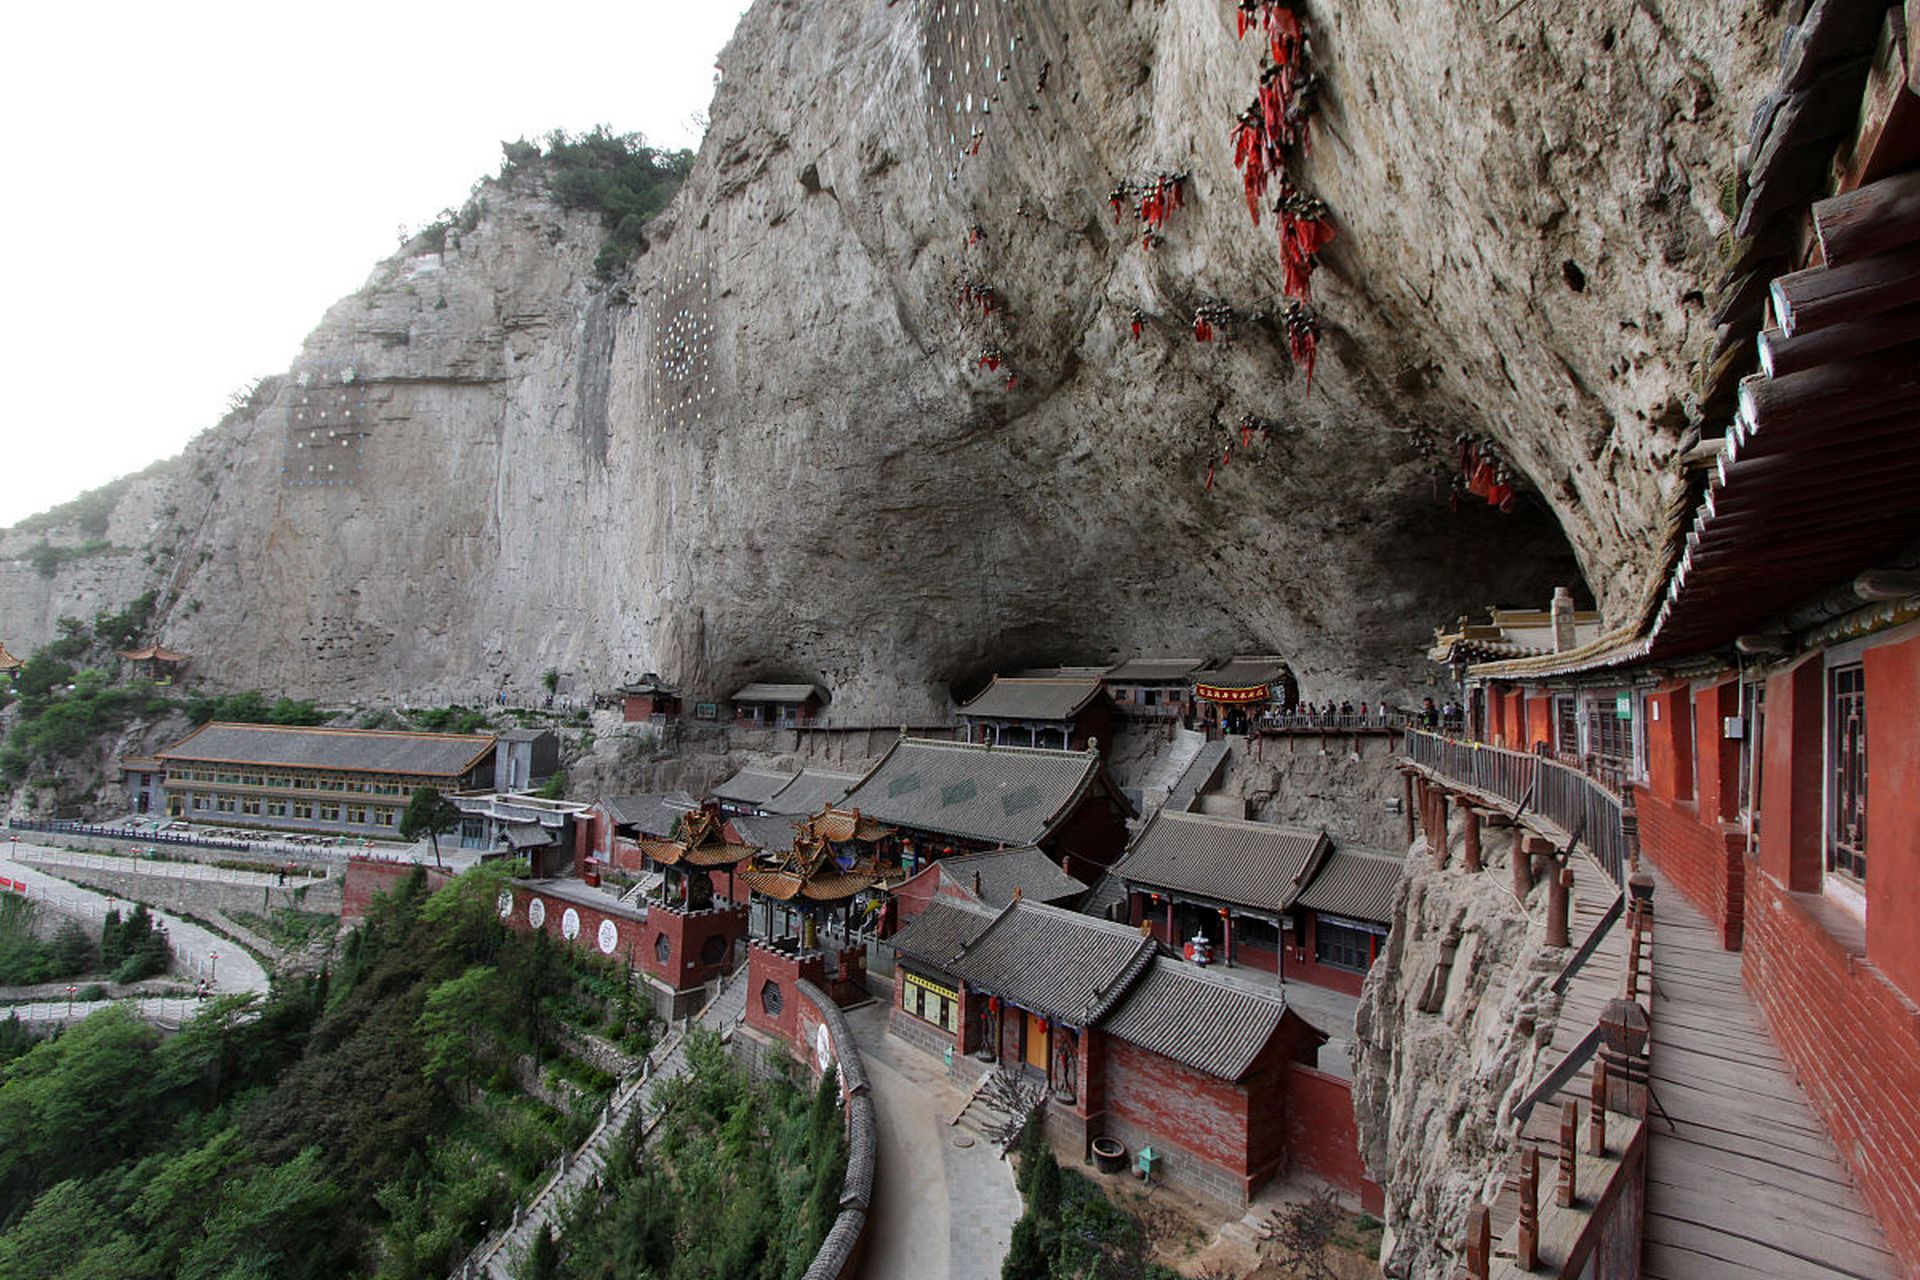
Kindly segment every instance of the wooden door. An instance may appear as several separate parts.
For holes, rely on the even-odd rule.
[[[1024,1060],[1027,1065],[1045,1072],[1048,1065],[1048,1031],[1046,1019],[1029,1011],[1026,1015],[1025,1055]]]

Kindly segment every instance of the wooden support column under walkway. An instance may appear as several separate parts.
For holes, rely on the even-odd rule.
[[[1898,1277],[1901,1271],[1826,1133],[1760,1022],[1757,1008],[1742,983],[1742,955],[1724,950],[1713,927],[1655,870],[1655,989],[1651,1004],[1653,1109],[1647,1123],[1649,1153],[1643,1273],[1647,1280],[1811,1280]]]

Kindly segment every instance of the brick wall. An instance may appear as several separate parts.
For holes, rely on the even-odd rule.
[[[690,990],[736,968],[740,958],[740,949],[747,934],[747,908],[743,906],[687,911],[655,902],[648,905],[644,939],[636,953],[637,963],[648,975],[676,991]]]
[[[552,895],[539,893],[525,885],[516,883],[510,886],[514,908],[504,918],[509,927],[520,932],[542,931],[563,944],[639,967],[645,924],[627,915],[601,910]],[[537,926],[532,921],[536,914],[541,918]]]
[[[1920,1000],[1920,731],[1920,636],[1908,629],[1869,649],[1863,659],[1867,699],[1869,860],[1866,886],[1869,955],[1908,997]]]
[[[1820,899],[1787,893],[1771,875],[1757,871],[1748,876],[1744,978],[1761,1009],[1771,1035],[1804,1088],[1868,1202],[1906,1266],[1920,1274],[1920,1123],[1914,1103],[1920,1098],[1920,1006],[1900,992],[1881,971],[1815,919]]]
[[[802,978],[823,987],[826,977],[824,958],[817,952],[800,955],[755,941],[748,944],[748,977],[746,1019],[749,1026],[791,1045],[800,1033],[799,1011],[801,1003],[798,984]],[[769,1009],[768,984],[778,988],[777,1008]]]
[[[361,859],[349,859],[342,884],[342,923],[351,923],[364,917],[373,897],[380,893],[390,893],[415,869],[411,864]],[[425,868],[427,890],[431,892],[446,884],[451,877],[437,868]]]
[[[1163,1156],[1160,1168],[1169,1179],[1204,1189],[1235,1202],[1243,1202],[1274,1173],[1277,1161],[1262,1168],[1249,1168],[1249,1100],[1244,1090],[1107,1035],[1103,1039],[1105,1113],[1096,1127],[1122,1138],[1135,1152],[1144,1140]]]
[[[1284,1083],[1286,1144],[1295,1168],[1309,1171],[1345,1192],[1358,1197],[1367,1213],[1384,1213],[1383,1188],[1367,1178],[1360,1151],[1353,1111],[1351,1083],[1296,1062],[1287,1064]]]
[[[1744,836],[1740,828],[1711,819],[1703,821],[1694,802],[1666,802],[1644,787],[1634,787],[1642,850],[1696,908],[1718,929],[1722,946],[1734,951],[1742,947],[1745,911],[1745,881]]]

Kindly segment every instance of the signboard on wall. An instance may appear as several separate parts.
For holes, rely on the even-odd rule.
[[[1629,692],[1621,692],[1616,695],[1615,712],[1617,719],[1627,721],[1632,719],[1632,700]]]

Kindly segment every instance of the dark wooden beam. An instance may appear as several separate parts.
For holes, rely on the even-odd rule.
[[[1836,323],[1861,320],[1920,301],[1920,245],[1907,245],[1842,265],[1811,268],[1776,278],[1770,288],[1773,306],[1779,325],[1790,338]]]
[[[1761,368],[1769,378],[1781,377],[1824,364],[1876,352],[1920,336],[1920,305],[1909,305],[1865,319],[1848,321],[1789,338],[1780,327],[1762,329],[1756,343]],[[1915,213],[1920,216],[1920,171],[1915,172]]]
[[[1828,266],[1838,266],[1860,261],[1920,239],[1920,171],[1907,171],[1814,203],[1812,213],[1815,230]]]

